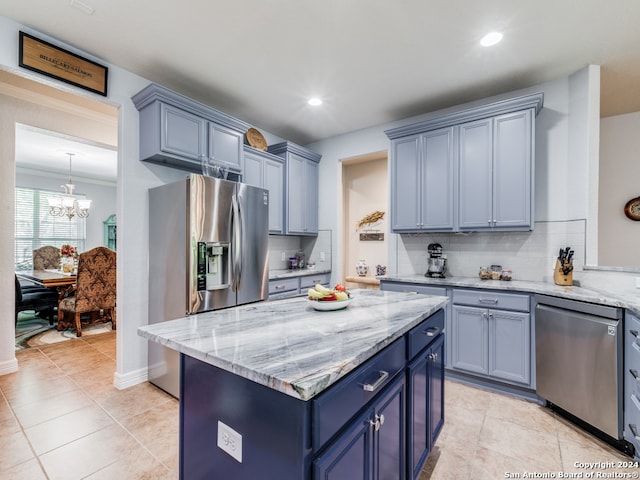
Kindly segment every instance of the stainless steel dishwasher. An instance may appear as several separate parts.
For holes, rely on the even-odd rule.
[[[622,340],[623,332],[623,309],[536,294],[535,322],[536,380],[537,394],[551,404],[552,408],[557,407],[598,430],[618,442],[622,441],[623,357]]]

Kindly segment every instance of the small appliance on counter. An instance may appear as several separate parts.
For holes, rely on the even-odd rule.
[[[556,285],[567,286],[573,285],[573,280],[572,276],[573,268],[573,258],[574,252],[569,246],[564,249],[560,248],[558,258],[556,259],[554,273],[554,282]]]
[[[425,274],[426,277],[439,278],[444,278],[447,270],[447,256],[442,254],[443,247],[438,243],[430,243],[427,249],[429,254],[427,271]]]

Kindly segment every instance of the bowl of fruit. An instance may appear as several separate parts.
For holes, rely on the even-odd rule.
[[[350,294],[342,284],[338,284],[332,289],[323,286],[323,285],[318,284],[308,290],[308,300],[313,309],[320,311],[332,311],[344,309],[350,304],[351,300]]]

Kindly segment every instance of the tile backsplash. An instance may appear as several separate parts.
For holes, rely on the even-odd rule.
[[[581,219],[572,221],[536,222],[533,231],[525,232],[483,232],[432,234],[404,234],[399,236],[397,247],[397,266],[399,274],[425,274],[427,267],[427,245],[436,242],[441,244],[449,262],[447,276],[478,276],[479,266],[488,266],[498,264],[513,271],[513,279],[535,281],[553,281],[553,268],[559,249],[569,246],[574,250],[574,267],[576,271],[581,270],[584,263],[585,255],[586,221]]]

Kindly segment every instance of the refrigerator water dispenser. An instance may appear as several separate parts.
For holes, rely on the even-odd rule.
[[[216,242],[198,242],[198,278],[197,282],[199,291],[206,290],[213,290],[228,287],[228,262],[229,244]]]

